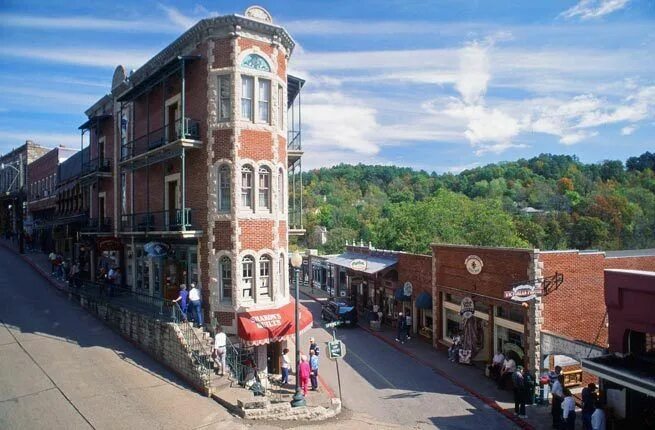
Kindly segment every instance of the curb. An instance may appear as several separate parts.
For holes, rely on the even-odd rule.
[[[520,427],[525,430],[535,430],[535,427],[526,421],[514,415],[497,404],[495,400],[481,394],[449,375],[444,371],[436,367],[429,362],[417,356],[413,353],[401,347],[397,344],[389,340],[385,337],[358,323],[359,327],[368,333],[379,339],[395,349],[401,352],[425,366],[429,368],[434,372],[467,392],[480,400],[487,405],[495,410]],[[321,300],[304,291],[300,291],[300,293],[321,304]]]

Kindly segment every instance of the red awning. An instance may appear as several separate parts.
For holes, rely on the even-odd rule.
[[[295,334],[295,300],[291,298],[288,304],[279,308],[238,313],[238,335],[242,342],[245,346],[262,345],[283,340]],[[302,305],[299,305],[299,324],[301,333],[312,327],[313,317],[310,311]]]

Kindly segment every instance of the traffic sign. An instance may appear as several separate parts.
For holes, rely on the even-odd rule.
[[[326,323],[325,326],[327,328],[332,328],[340,326],[343,323],[340,321],[332,321],[334,322]]]
[[[346,354],[346,349],[345,345],[339,340],[334,340],[327,343],[328,358],[335,360],[339,358],[343,358]]]

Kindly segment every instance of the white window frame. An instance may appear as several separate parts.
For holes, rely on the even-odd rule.
[[[271,300],[273,295],[272,293],[271,270],[272,272],[272,259],[270,255],[266,254],[260,257],[258,267],[258,275],[257,283],[259,284],[258,291],[258,297],[263,300]]]
[[[257,84],[255,76],[241,74],[241,118],[253,122],[255,119],[255,88]],[[252,91],[250,94],[246,94],[245,88],[244,86],[246,81],[253,82],[251,87]],[[244,109],[246,105],[250,105],[250,116],[246,115]]]
[[[250,210],[254,210],[254,169],[252,165],[248,164],[241,167],[241,194],[240,203],[242,208]],[[249,205],[246,200],[250,199],[249,200]],[[246,179],[249,177],[249,180]]]
[[[241,273],[242,295],[242,299],[254,299],[253,290],[255,283],[255,278],[254,274],[255,268],[255,258],[251,255],[245,255],[241,260]],[[247,273],[246,270],[246,263],[250,266]],[[248,278],[249,282],[245,282]],[[248,294],[245,293],[249,290]]]
[[[217,104],[218,122],[225,122],[230,121],[232,113],[231,103],[232,87],[232,76],[228,74],[226,75],[221,75],[217,76]],[[227,92],[226,96],[222,93],[223,88],[227,88]]]
[[[280,131],[284,131],[284,114],[286,106],[284,102],[284,89],[283,85],[279,84],[278,85],[278,127]]]
[[[281,213],[285,213],[285,191],[284,182],[285,184],[284,175],[284,170],[279,167],[278,172],[278,209]]]
[[[260,209],[270,211],[271,209],[271,184],[272,170],[267,166],[263,165],[258,168],[257,183],[257,207]],[[264,177],[264,185],[262,185],[262,180]],[[265,201],[261,202],[263,198]]]
[[[257,122],[269,124],[271,123],[271,103],[272,83],[270,79],[263,78],[257,77]],[[264,93],[264,89],[267,84],[268,88],[268,93],[267,98]]]
[[[230,166],[227,164],[222,164],[218,167],[217,176],[217,208],[218,212],[223,213],[230,212],[231,208],[231,187],[232,179]]]
[[[227,256],[222,256],[219,260],[220,289],[220,299],[221,303],[232,303],[233,299],[233,294],[234,282],[232,274],[232,260]],[[226,294],[226,279],[229,279],[230,286],[229,289],[230,291],[229,298]],[[225,269],[226,265],[229,272],[229,278],[225,277]]]

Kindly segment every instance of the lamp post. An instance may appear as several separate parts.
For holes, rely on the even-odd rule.
[[[298,278],[299,270],[302,264],[302,257],[296,250],[290,258],[290,262],[293,268],[294,276],[295,298],[295,335],[296,357],[296,364],[295,393],[291,403],[292,407],[306,406],[305,399],[301,391],[299,381],[300,352],[299,333],[299,282]]]
[[[19,254],[24,254],[23,218],[23,204],[22,195],[24,184],[22,154],[19,154],[19,158],[18,162],[19,166],[18,168],[12,164],[16,162],[6,163],[0,163],[0,170],[3,170],[8,167],[16,171],[18,175],[18,191],[16,201],[16,207],[13,209],[16,215],[15,222],[15,227],[18,231],[19,249]],[[6,191],[8,195],[15,179],[11,183]]]

